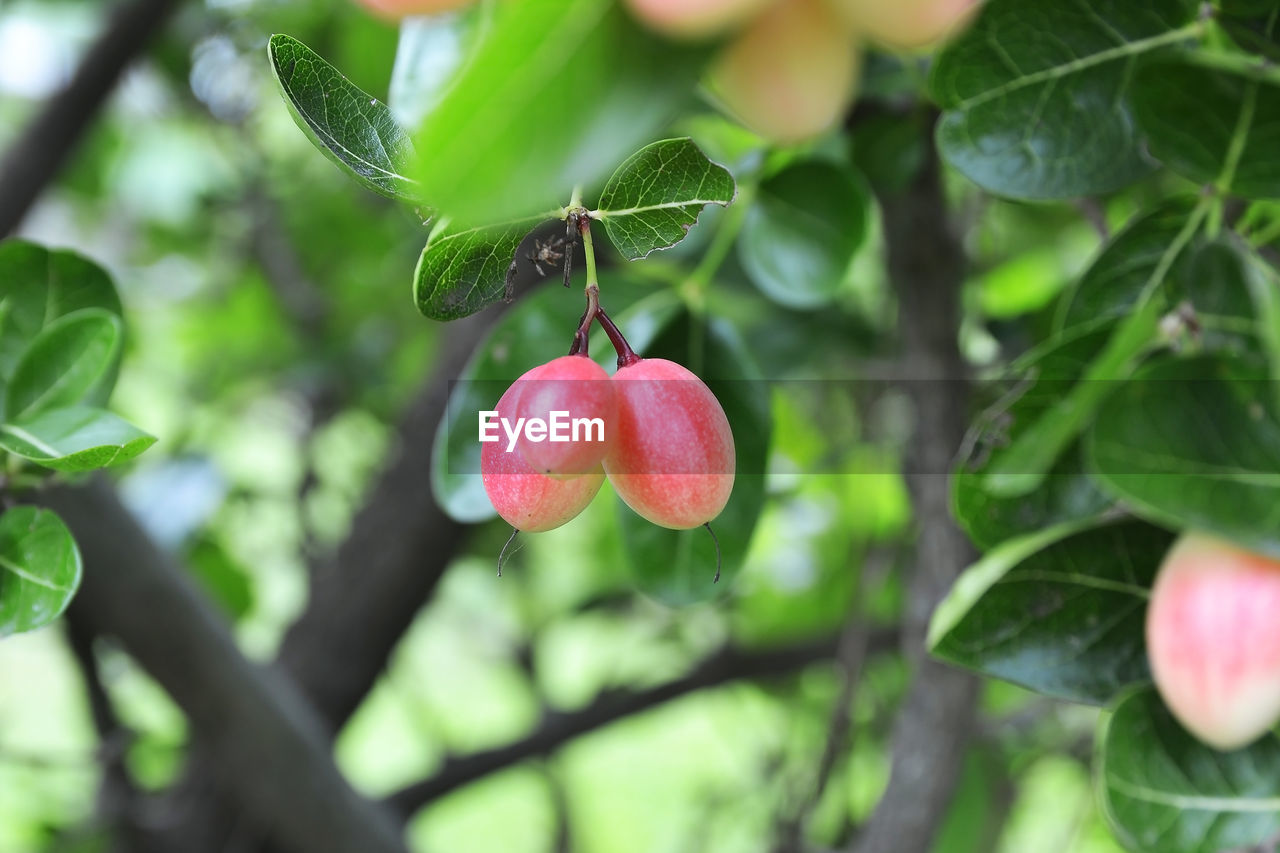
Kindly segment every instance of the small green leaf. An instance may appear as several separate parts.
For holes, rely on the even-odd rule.
[[[0,424],[0,449],[52,469],[62,471],[84,471],[115,465],[133,458],[155,443],[156,439],[113,414],[104,410],[81,406],[48,410],[20,423]]]
[[[21,240],[11,240],[0,243],[0,380],[7,380],[24,350],[46,325],[65,315],[84,308],[100,308],[121,316],[121,304],[110,275],[97,264],[74,252],[63,250],[52,250]]]
[[[698,331],[695,320],[685,313],[673,316],[662,310],[663,325],[654,338],[643,346],[633,340],[643,356],[668,358],[689,367],[706,383],[721,404],[730,423],[735,443],[736,476],[732,495],[724,510],[711,524],[719,541],[722,563],[722,582],[713,584],[716,568],[716,544],[705,529],[671,530],[647,522],[619,500],[618,507],[624,550],[639,589],[670,605],[682,605],[708,600],[722,593],[740,569],[764,501],[764,475],[771,440],[772,424],[768,386],[761,380],[746,348],[727,324],[714,322]],[[624,318],[630,328],[648,325],[640,316]]]
[[[18,361],[6,392],[5,418],[11,422],[22,422],[50,409],[74,405],[83,402],[112,368],[121,344],[122,323],[117,316],[99,308],[85,308],[67,315],[46,326],[31,343]]]
[[[937,128],[937,143],[944,158],[978,185],[995,194],[1024,199],[1061,199],[1104,193],[1124,187],[1151,171],[1151,163],[1142,156],[1140,134],[1131,114],[1127,90],[1136,59],[1155,50],[1187,40],[1200,32],[1202,25],[1192,22],[1197,5],[1189,0],[1095,0],[1063,3],[1058,0],[989,0],[973,26],[941,52],[932,71],[930,87],[944,112]]]
[[[1242,74],[1205,67],[1190,59],[1147,63],[1135,76],[1132,92],[1137,120],[1147,136],[1150,152],[1171,169],[1198,183],[1215,185],[1224,192],[1247,198],[1280,198],[1280,165],[1273,154],[1280,146],[1280,87]]]
[[[512,273],[516,251],[531,229],[550,215],[517,222],[479,228],[453,229],[447,221],[441,223],[431,235],[419,259],[414,275],[414,295],[419,311],[431,319],[446,321],[468,316],[509,295],[509,278]]]
[[[614,0],[526,0],[498,5],[482,43],[414,138],[421,157],[420,173],[424,194],[435,208],[468,225],[519,219],[564,204],[574,186],[592,186],[605,179],[621,160],[652,139],[688,101],[710,48],[677,44],[643,29]]]
[[[669,248],[682,240],[707,204],[729,205],[736,195],[736,185],[730,171],[708,159],[690,138],[677,138],[652,143],[631,156],[615,171],[602,192],[598,210],[591,215],[602,221],[615,247],[629,260],[639,260],[656,250]]]
[[[62,521],[51,511],[28,506],[20,506],[5,511],[0,517],[0,637],[32,630],[48,624],[61,615],[79,587],[82,573],[81,556],[70,533]]]
[[[1104,523],[1085,520],[1055,527],[1001,545],[964,573],[935,613],[928,638],[932,653],[940,658],[1051,696],[1080,703],[1105,704],[1123,689],[1149,678],[1144,641],[1146,603],[1155,573],[1174,535],[1141,522]]]
[[[833,300],[866,233],[870,191],[850,169],[833,163],[810,161],[792,165],[762,183],[745,216],[737,247],[738,257],[750,279],[773,301],[791,308],[815,308]]]
[[[1280,532],[1275,524],[1276,508],[1280,503],[1280,424],[1271,405],[1271,382],[1263,365],[1222,354],[1183,359],[1167,358],[1152,363],[1119,388],[1101,408],[1085,442],[1090,471],[1101,486],[1138,513],[1164,525],[1210,531],[1253,550],[1280,557]]]
[[[1102,721],[1097,738],[1096,775],[1103,809],[1110,825],[1126,848],[1137,853],[1217,853],[1259,849],[1280,830],[1280,738],[1269,734],[1244,749],[1220,752],[1198,742],[1177,723],[1153,689],[1136,690],[1122,698],[1109,716]]]
[[[293,37],[277,34],[269,39],[268,52],[273,74],[295,121],[317,148],[368,188],[382,195],[415,203],[422,201],[417,184],[412,178],[414,151],[412,143],[386,106],[359,88],[314,52]]]

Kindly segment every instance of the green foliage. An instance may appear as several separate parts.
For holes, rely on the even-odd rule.
[[[662,140],[646,146],[623,162],[606,183],[593,218],[601,220],[614,245],[628,261],[640,260],[656,250],[670,248],[681,241],[707,204],[729,205],[736,196],[736,184],[728,170],[710,161],[689,138]]]
[[[1107,704],[1124,688],[1148,680],[1143,631],[1148,591],[1158,565],[1174,537],[1166,531],[1136,522],[1112,523],[1075,522],[1054,527],[998,546],[964,574],[935,613],[928,640],[932,652],[939,657],[1057,698],[1092,704]]]
[[[950,163],[983,189],[1000,195],[1029,199],[1059,199],[1115,191],[1148,173],[1152,167],[1140,152],[1140,131],[1133,118],[1129,88],[1134,63],[1153,51],[1186,41],[1201,31],[1201,25],[1191,22],[1197,5],[1189,0],[1102,0],[1086,3],[1063,3],[1052,0],[990,0],[973,27],[940,53],[931,75],[930,89],[945,113],[937,127],[937,146]]]
[[[67,607],[80,583],[82,569],[81,558],[69,531],[60,519],[50,511],[26,506],[6,510],[0,517],[0,637],[41,627],[56,619]]]
[[[485,224],[524,217],[557,206],[575,186],[592,186],[609,174],[628,154],[647,143],[671,119],[696,82],[706,53],[704,49],[675,45],[638,26],[612,0],[529,0],[499,5],[483,41],[418,131],[414,141],[422,155],[419,170],[424,198],[446,214],[468,224]]]
[[[0,243],[0,460],[8,453],[6,473],[21,483],[23,461],[58,471],[79,472],[110,466],[137,456],[156,439],[100,407],[109,397],[118,368],[124,331],[119,298],[108,274],[87,259],[66,251],[52,252],[25,241]],[[51,512],[24,506],[5,510],[0,515],[0,636],[41,627],[61,615],[80,582],[80,558],[66,526]]]
[[[737,244],[739,261],[753,282],[772,300],[791,308],[815,308],[832,301],[866,235],[871,193],[852,169],[830,162],[808,161],[791,165],[762,182],[747,212]]]
[[[270,63],[277,83],[295,121],[316,147],[366,187],[385,196],[417,203],[422,198],[416,181],[412,178],[414,154],[412,142],[386,106],[360,89],[314,52],[290,36],[277,34],[271,37],[268,47]]]
[[[1135,691],[1120,700],[1098,733],[1097,768],[1099,789],[1108,820],[1127,848],[1138,853],[1206,853],[1250,847],[1280,831],[1280,739],[1269,734],[1248,747],[1223,754],[1201,744],[1181,728],[1151,689]]]
[[[505,297],[510,298],[510,279],[515,270],[514,253],[528,233],[544,216],[518,222],[489,227],[451,228],[447,221],[436,226],[423,250],[414,273],[414,294],[419,310],[430,319],[446,321],[468,316]]]

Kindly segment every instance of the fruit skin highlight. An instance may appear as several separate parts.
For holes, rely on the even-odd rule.
[[[516,409],[518,417],[548,419],[553,411],[568,412],[572,418],[600,419],[604,425],[602,441],[534,442],[521,438],[516,448],[535,471],[554,477],[580,476],[597,470],[609,447],[616,410],[615,387],[604,369],[586,355],[570,355],[557,358],[526,373],[516,384],[519,388]]]
[[[1165,556],[1153,587],[1146,622],[1147,649],[1156,686],[1173,715],[1198,739],[1220,750],[1236,749],[1252,742],[1280,721],[1280,562],[1200,533],[1186,532]]]
[[[670,529],[686,529],[700,526],[720,515],[732,491],[735,475],[734,440],[725,412],[709,388],[696,375],[675,362],[658,358],[638,358],[620,367],[612,380],[618,391],[618,412],[611,446],[603,466],[618,496],[638,514],[650,522]]]
[[[959,33],[975,16],[981,5],[980,0],[831,0],[832,4],[842,13],[849,26],[865,37],[887,47],[901,49],[917,49],[926,47]]]
[[[654,30],[675,38],[706,38],[726,31],[754,16],[774,0],[626,0],[626,5],[637,19]]]
[[[710,85],[729,110],[750,129],[776,142],[799,142],[817,135],[834,126],[854,97],[859,66],[859,50],[846,22],[822,0],[783,0],[757,17],[727,46],[711,70]]]
[[[481,451],[481,471],[485,491],[498,514],[516,529],[527,532],[544,532],[558,527],[575,517],[591,502],[603,483],[603,471],[598,468],[593,472],[569,479],[552,478],[536,472],[518,451],[506,452],[500,443],[483,443]],[[500,417],[512,418],[516,412],[516,400],[520,387],[519,379],[503,395],[495,408]]]

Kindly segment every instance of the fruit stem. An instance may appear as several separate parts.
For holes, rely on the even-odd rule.
[[[590,328],[599,313],[599,289],[597,284],[589,284],[585,290],[587,306],[581,318],[568,354],[589,357],[589,344]]]
[[[617,366],[621,369],[642,360],[631,347],[619,329],[608,316],[602,307],[597,304],[596,317],[617,352]]]
[[[590,228],[590,219],[585,210],[576,210],[570,216],[575,216],[579,232],[582,238],[586,268],[586,290],[595,287],[598,291],[598,284],[596,262],[593,243]]]

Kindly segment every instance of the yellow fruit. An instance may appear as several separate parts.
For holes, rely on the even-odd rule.
[[[956,34],[969,24],[981,4],[981,0],[831,0],[850,26],[870,40],[891,48],[912,49],[924,47]]]
[[[727,108],[749,128],[776,142],[796,142],[818,135],[836,123],[855,96],[859,54],[856,43],[836,13],[821,0],[783,0],[756,18],[726,47],[711,71],[711,86]]]
[[[681,38],[702,38],[722,33],[735,27],[755,15],[775,0],[626,0],[626,4],[638,20],[653,29],[670,36]]]

